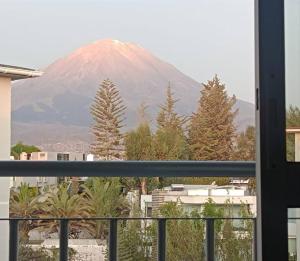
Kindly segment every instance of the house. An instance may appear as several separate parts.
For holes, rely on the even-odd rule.
[[[247,207],[250,213],[256,216],[256,196],[248,195],[244,189],[233,185],[222,186],[214,185],[195,185],[173,184],[160,190],[154,190],[152,195],[141,195],[141,210],[145,217],[152,217],[152,213],[159,210],[159,207],[163,204],[169,202],[178,202],[186,212],[190,212],[194,210],[201,211],[205,203],[210,199],[218,206],[223,206],[228,203],[232,204],[233,208],[233,214],[235,217],[239,217],[239,213],[242,205]]]

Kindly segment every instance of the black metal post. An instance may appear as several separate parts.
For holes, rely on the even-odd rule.
[[[12,261],[17,261],[18,259],[18,245],[19,241],[18,234],[18,224],[19,224],[18,220],[11,219],[10,221],[9,219],[9,260]]]
[[[60,221],[60,254],[59,259],[61,261],[68,261],[68,234],[69,230],[68,225],[68,221],[67,219],[63,219],[61,220]]]
[[[211,218],[207,219],[206,220],[206,255],[207,261],[212,261],[216,260],[214,258],[215,255],[214,251],[214,244],[215,242],[214,237],[215,233],[214,228],[214,219],[209,219]]]
[[[109,240],[109,261],[117,261],[117,219],[111,219],[110,222]]]
[[[253,219],[253,243],[252,241],[253,245],[253,261],[257,261],[257,220],[255,219]]]
[[[166,219],[162,218],[161,218],[159,219],[158,220],[158,261],[165,261],[166,259]]]

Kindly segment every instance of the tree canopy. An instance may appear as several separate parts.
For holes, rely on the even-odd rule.
[[[117,159],[121,159],[124,155],[124,151],[123,136],[121,132],[121,128],[125,126],[123,125],[124,117],[124,112],[126,108],[120,95],[119,91],[113,82],[108,79],[102,82],[97,92],[93,103],[91,107],[91,112],[93,120],[93,124],[92,131],[94,138],[94,142],[92,145],[92,152],[99,158],[108,160]]]
[[[221,83],[217,75],[213,79],[204,84],[202,89],[197,111],[192,116],[189,132],[189,142],[192,160],[228,160],[232,159],[234,150],[234,139],[236,135],[236,129],[234,121],[238,111],[233,108],[236,102],[235,96],[231,97],[226,93],[225,85]]]
[[[40,152],[40,149],[37,147],[33,145],[29,145],[23,144],[20,140],[18,143],[11,147],[11,156],[14,156],[15,159],[19,160],[20,158],[21,153],[24,152],[28,154],[32,153],[33,152]]]

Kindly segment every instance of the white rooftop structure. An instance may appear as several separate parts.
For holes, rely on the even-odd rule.
[[[11,80],[12,81],[17,80],[30,78],[42,76],[43,72],[32,69],[21,67],[0,64],[0,77],[10,78]]]
[[[201,210],[203,205],[208,202],[209,199],[212,199],[215,204],[221,206],[229,202],[236,207],[236,216],[239,211],[239,207],[243,204],[247,205],[252,214],[256,215],[256,196],[250,195],[243,188],[232,185],[221,186],[215,185],[196,185],[174,184],[169,185],[171,186],[165,187],[161,190],[154,190],[152,195],[141,195],[141,209],[146,216],[150,215],[149,214],[149,208],[157,209],[161,205],[168,202],[180,202],[180,205],[184,207],[185,210],[191,210],[196,208]]]

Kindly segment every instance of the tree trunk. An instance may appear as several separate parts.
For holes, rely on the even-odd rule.
[[[144,176],[141,180],[141,189],[142,195],[146,195],[147,193],[147,182],[145,177]]]

